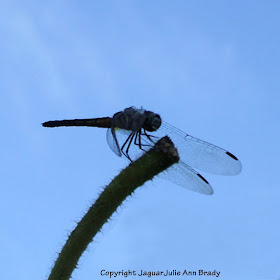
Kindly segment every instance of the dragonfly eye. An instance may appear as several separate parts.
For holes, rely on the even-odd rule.
[[[161,117],[157,114],[155,114],[151,112],[146,112],[146,119],[143,128],[148,131],[151,132],[156,131],[161,125]]]

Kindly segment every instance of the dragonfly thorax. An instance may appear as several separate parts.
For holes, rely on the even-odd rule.
[[[130,107],[122,111],[115,114],[112,119],[112,127],[119,128],[127,130],[131,130],[133,132],[139,132],[142,128],[150,132],[157,130],[160,127],[161,123],[161,119],[159,115],[152,112],[141,109],[137,109],[134,107]]]

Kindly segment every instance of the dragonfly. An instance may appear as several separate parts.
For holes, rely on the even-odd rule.
[[[161,138],[167,135],[171,139],[178,151],[180,159],[179,162],[174,164],[165,171],[160,173],[158,176],[185,188],[196,192],[209,195],[213,194],[213,189],[209,182],[198,172],[194,169],[218,175],[236,175],[240,173],[242,169],[241,163],[236,156],[224,149],[212,144],[194,137],[167,123],[162,120],[159,114],[140,108],[130,107],[116,113],[111,117],[82,119],[60,120],[50,121],[42,123],[43,127],[80,126],[107,128],[107,142],[112,151],[119,157],[123,156],[130,161],[134,161],[153,146]]]

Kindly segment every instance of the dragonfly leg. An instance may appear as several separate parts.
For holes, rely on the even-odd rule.
[[[130,139],[127,146],[125,153],[123,152],[124,155],[131,161],[132,161],[129,155],[129,149],[133,140],[133,138],[137,137],[136,136],[136,134],[134,131],[129,137]]]
[[[147,146],[151,146],[147,144],[142,144],[141,141],[141,135],[142,135],[140,131],[136,133],[136,136],[134,142],[135,145],[139,146],[139,148],[143,151],[147,151],[141,147],[144,146],[142,147]],[[138,143],[137,141],[138,139]]]
[[[154,138],[158,139],[158,137],[147,133],[147,132],[145,129],[143,130],[144,132],[142,135],[146,136],[152,143],[155,143],[152,138]]]
[[[133,131],[128,137],[124,143],[121,148],[121,151],[125,157],[126,157],[132,162],[131,158],[129,157],[128,152],[130,146],[135,134]],[[125,153],[124,150],[124,149],[127,144],[128,142],[128,146],[127,148]]]
[[[146,134],[142,133],[142,129],[140,132],[140,129],[137,133],[137,137],[135,139],[134,144],[138,146],[139,146],[139,147],[142,151],[146,151],[148,150],[141,148],[144,147],[150,147],[153,145],[149,144],[145,144],[141,143],[143,142],[142,140],[144,139],[140,136],[142,136]],[[155,143],[151,141],[153,144]],[[147,143],[147,142],[148,141],[144,142]]]

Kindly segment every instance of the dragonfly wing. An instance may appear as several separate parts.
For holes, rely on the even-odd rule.
[[[158,175],[159,177],[172,182],[176,184],[189,190],[204,194],[210,195],[213,194],[213,189],[206,179],[205,179],[198,173],[183,162],[179,160],[179,163],[177,163],[168,168],[167,170],[163,172]]]
[[[179,153],[180,159],[188,165],[203,171],[210,173],[222,175],[236,175],[240,173],[242,168],[240,161],[233,155],[229,152],[219,147],[191,136],[187,134],[173,126],[167,123],[163,122],[158,132],[163,135],[168,135],[174,143]]]
[[[107,137],[107,142],[109,146],[114,153],[120,157],[122,156],[121,150],[120,149],[119,144],[116,137],[115,133],[115,129],[113,128],[108,128],[107,130],[106,139]]]
[[[172,182],[187,189],[204,194],[213,194],[213,190],[210,184],[198,173],[182,161],[179,161],[179,163],[173,165],[163,172],[158,175],[159,177]],[[111,129],[107,131],[107,139],[108,143],[111,148],[116,154],[121,156],[121,151],[122,147],[132,132],[128,130],[120,129],[116,128],[112,133]],[[135,160],[152,147],[154,144],[146,137],[142,135],[141,140],[142,148],[143,150],[140,149],[139,145],[135,144],[134,138],[129,147],[128,153],[131,159]],[[123,150],[125,153],[127,147],[126,145]],[[120,154],[117,153],[119,150]]]

